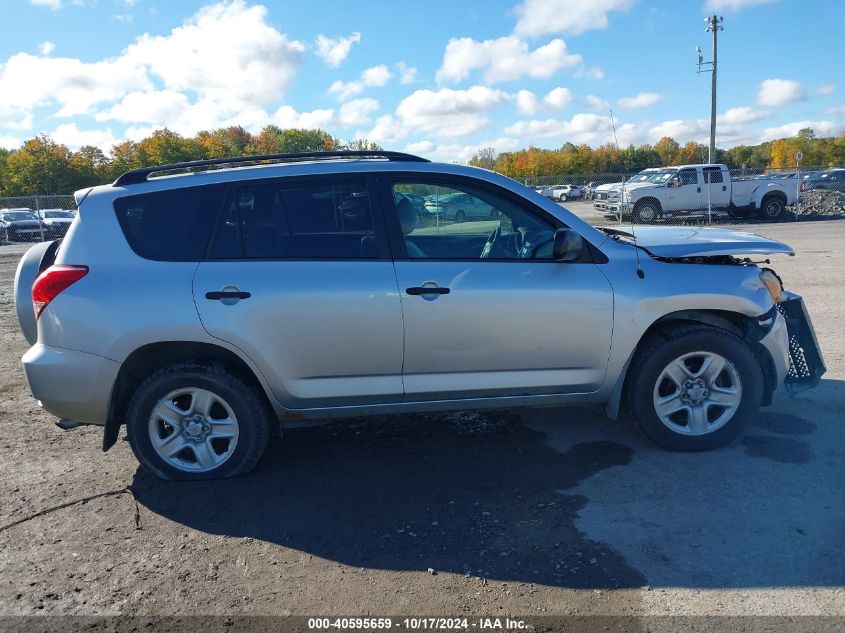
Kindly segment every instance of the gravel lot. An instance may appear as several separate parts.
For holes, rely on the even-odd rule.
[[[288,432],[284,441],[275,441],[255,472],[233,481],[181,484],[159,482],[139,470],[125,440],[103,455],[99,428],[61,432],[29,396],[18,361],[26,348],[13,314],[11,286],[18,255],[0,248],[0,392],[0,614],[213,614],[650,615],[845,615],[845,333],[841,291],[845,286],[845,222],[755,225],[752,230],[793,244],[799,256],[772,262],[789,288],[805,295],[829,369],[820,387],[790,400],[782,395],[759,414],[748,434],[736,446],[706,454],[674,454],[655,449],[623,424],[612,423],[591,407],[485,414],[383,417]]]

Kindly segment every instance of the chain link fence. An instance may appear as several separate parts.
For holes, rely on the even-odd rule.
[[[59,195],[8,197],[0,197],[0,254],[9,253],[22,253],[35,242],[58,239],[65,235],[78,209],[72,194]]]
[[[611,172],[537,176],[521,178],[521,182],[564,206],[592,224],[698,224],[795,221],[801,219],[829,219],[845,217],[845,169],[824,167],[812,168],[794,168],[738,169],[730,170],[730,179],[716,169],[705,174],[691,170],[680,174],[669,168],[654,167],[635,172]]]

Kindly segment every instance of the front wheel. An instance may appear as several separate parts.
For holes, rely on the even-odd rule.
[[[176,364],[155,372],[138,387],[130,402],[126,418],[128,438],[133,451],[141,464],[161,479],[211,479],[237,476],[251,470],[265,451],[270,433],[272,414],[262,392],[218,367],[193,364]]]
[[[668,329],[650,336],[643,344],[628,372],[630,378],[626,383],[626,403],[637,427],[652,440],[667,449],[679,451],[698,451],[714,449],[729,444],[743,433],[761,402],[763,390],[762,370],[752,351],[742,339],[725,330],[708,326],[689,325]]]
[[[651,202],[645,202],[636,207],[633,213],[634,221],[638,223],[654,223],[658,217],[660,210],[659,206],[655,203]]]

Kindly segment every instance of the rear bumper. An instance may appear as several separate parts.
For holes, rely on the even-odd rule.
[[[120,367],[118,363],[106,358],[82,352],[47,346],[37,343],[24,354],[22,361],[27,382],[31,392],[45,410],[56,416],[87,424],[104,425],[106,421],[111,391]]]

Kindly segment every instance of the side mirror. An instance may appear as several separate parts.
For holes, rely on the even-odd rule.
[[[580,256],[584,247],[584,242],[582,237],[577,233],[571,229],[565,228],[561,228],[556,230],[554,237],[553,250],[553,259],[557,261],[566,262],[576,261]]]

